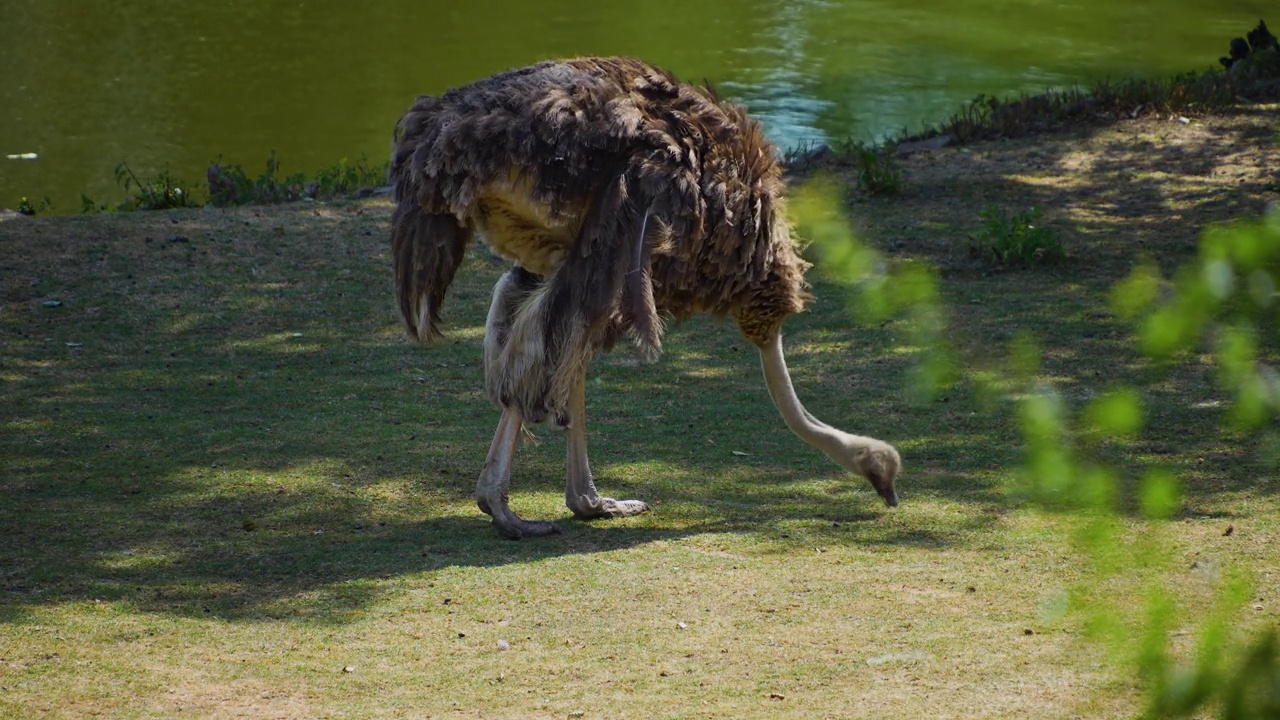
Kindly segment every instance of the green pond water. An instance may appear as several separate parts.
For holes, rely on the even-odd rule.
[[[226,0],[184,3],[137,0],[94,2],[0,0],[0,207],[15,207],[20,196],[50,197],[57,213],[79,212],[81,194],[112,205],[125,198],[112,173],[122,159],[143,177],[168,166],[173,175],[202,188],[207,164],[220,158],[259,174],[273,149],[287,172],[312,172],[346,158],[385,159],[394,122],[417,94],[434,93],[507,68],[553,57],[602,54],[632,54],[665,66],[684,79],[713,82],[722,95],[747,103],[781,147],[850,136],[871,140],[941,120],[974,95],[1044,90],[1103,77],[1162,76],[1214,66],[1232,37],[1245,34],[1274,4],[1237,0],[657,0],[623,3],[595,0],[449,2],[389,0],[371,2]],[[36,159],[8,159],[4,156],[33,153]]]

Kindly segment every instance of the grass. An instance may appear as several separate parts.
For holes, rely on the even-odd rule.
[[[660,363],[642,366],[627,349],[596,360],[587,387],[593,466],[605,493],[647,500],[656,512],[620,522],[577,523],[562,506],[564,440],[546,429],[519,453],[512,504],[528,517],[563,519],[570,535],[517,544],[500,540],[470,498],[497,414],[483,398],[479,345],[490,289],[501,268],[473,251],[444,310],[452,331],[431,350],[410,345],[391,312],[387,203],[352,201],[0,221],[0,717],[485,717],[1106,717],[1136,714],[1142,691],[1124,665],[1088,639],[1088,618],[1062,611],[1068,590],[1100,605],[1139,591],[1143,572],[1095,587],[1072,544],[1074,519],[1024,502],[1017,413],[1006,378],[1028,372],[1056,388],[1068,415],[1080,416],[1117,383],[1137,387],[1149,422],[1128,439],[1079,438],[1080,454],[1121,468],[1128,507],[1137,507],[1136,479],[1149,464],[1174,471],[1186,497],[1169,522],[1119,521],[1122,539],[1163,538],[1175,569],[1165,586],[1183,609],[1169,636],[1180,651],[1192,650],[1196,620],[1213,606],[1218,578],[1238,566],[1252,572],[1258,589],[1233,624],[1245,636],[1276,620],[1280,517],[1274,438],[1232,431],[1209,356],[1196,356],[1162,376],[1139,357],[1126,324],[1112,315],[1110,289],[1147,252],[1165,271],[1193,254],[1200,227],[1260,210],[1278,158],[1269,114],[1188,125],[1151,124],[904,159],[898,195],[853,199],[861,232],[897,265],[936,265],[961,379],[928,402],[914,401],[915,334],[903,321],[856,324],[842,283],[815,271],[815,305],[788,323],[787,349],[799,394],[819,419],[896,442],[907,465],[895,511],[789,434],[769,404],[752,350],[731,327],[703,319],[670,329]],[[991,197],[1006,207],[1040,207],[1076,261],[992,274],[953,255]],[[1039,365],[1004,359],[1030,333],[1039,338]]]
[[[789,325],[790,355],[800,393],[821,419],[897,441],[907,463],[903,506],[893,511],[789,435],[768,403],[752,352],[731,328],[701,320],[672,329],[663,361],[642,366],[625,350],[596,361],[588,394],[593,458],[602,489],[652,503],[655,513],[617,523],[566,522],[570,535],[536,542],[502,542],[472,504],[471,491],[496,415],[482,398],[478,341],[496,267],[479,252],[471,257],[448,304],[451,338],[430,351],[407,343],[390,312],[385,204],[336,205],[27,219],[0,224],[4,260],[2,457],[0,534],[0,715],[45,716],[435,717],[532,717],[1109,716],[1132,711],[1138,690],[1083,638],[1081,626],[1050,611],[1082,576],[1062,538],[1062,518],[1025,507],[1013,492],[1020,455],[1010,406],[987,409],[964,383],[930,405],[905,402],[911,352],[896,343],[901,327],[853,327],[838,286],[820,282],[815,308]],[[1132,464],[1154,458],[1184,472],[1189,504],[1168,526],[1187,567],[1246,563],[1264,578],[1278,573],[1276,483],[1235,438],[1219,432],[1209,371],[1195,370],[1146,392],[1155,423],[1139,441],[1111,449]],[[964,331],[988,338],[1031,327],[1047,338],[1045,375],[1064,383],[1069,398],[1086,397],[1098,374],[1142,377],[1114,327],[1081,342],[1081,324],[1107,297],[1073,291],[1066,277],[1004,276],[946,283],[948,298],[971,312],[955,320]],[[562,518],[563,440],[542,430],[543,443],[522,448],[512,502],[529,517]],[[1210,576],[1188,571],[1173,586],[1192,611],[1211,602]]]

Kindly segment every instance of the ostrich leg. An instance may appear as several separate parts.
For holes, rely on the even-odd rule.
[[[493,523],[500,535],[512,539],[544,536],[564,532],[558,524],[544,521],[526,521],[510,510],[508,500],[513,460],[520,440],[523,418],[520,410],[509,405],[497,392],[498,380],[502,372],[501,361],[502,350],[509,340],[512,319],[521,301],[540,282],[538,277],[517,266],[502,277],[495,287],[486,326],[484,353],[487,387],[492,398],[503,410],[481,474],[477,483],[475,497],[478,507],[493,518]]]
[[[588,462],[585,407],[585,368],[575,379],[571,386],[568,400],[567,455],[566,505],[577,517],[585,519],[622,517],[640,514],[648,511],[649,507],[640,500],[618,500],[600,496],[595,486]]]
[[[508,501],[512,462],[519,442],[522,425],[521,413],[518,409],[504,408],[476,488],[476,501],[481,510],[492,517],[494,526],[501,535],[510,539],[519,539],[525,537],[537,537],[563,533],[563,529],[553,522],[524,520],[510,510]]]

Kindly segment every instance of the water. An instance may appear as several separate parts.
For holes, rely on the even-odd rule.
[[[217,158],[259,173],[274,149],[285,172],[312,172],[346,158],[385,159],[394,122],[418,94],[435,93],[503,69],[552,57],[629,53],[665,66],[686,80],[710,80],[724,95],[743,101],[764,121],[773,140],[784,147],[850,136],[865,140],[939,121],[977,93],[1035,92],[1107,76],[1159,76],[1214,66],[1233,36],[1242,35],[1264,16],[1264,2],[1237,0],[657,0],[645,3],[609,3],[592,0],[440,2],[433,0],[385,0],[364,4],[325,0],[266,3],[255,0],[214,0],[196,3],[124,0],[106,3],[0,1],[0,207],[14,207],[20,196],[51,198],[56,212],[78,212],[81,194],[112,205],[125,197],[112,175],[123,159],[140,175],[153,175],[167,164],[174,175],[202,187],[206,165]],[[7,160],[3,155],[36,152],[36,160]]]

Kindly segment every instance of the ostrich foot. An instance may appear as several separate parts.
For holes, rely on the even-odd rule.
[[[509,539],[516,540],[524,538],[543,537],[555,534],[564,534],[564,530],[559,524],[548,521],[536,521],[523,519],[511,511],[505,500],[499,499],[497,503],[492,503],[485,497],[477,495],[476,501],[480,510],[492,517],[494,527],[501,536]]]
[[[637,515],[650,511],[649,505],[639,500],[616,500],[612,498],[595,495],[593,496],[571,496],[566,499],[566,503],[578,519],[592,519],[625,517]]]
[[[550,521],[541,521],[525,520],[512,513],[508,512],[505,518],[500,521],[499,516],[494,517],[493,524],[500,536],[512,540],[517,540],[525,538],[545,537],[552,535],[561,535],[565,533],[564,529],[558,524]]]
[[[567,437],[566,505],[578,519],[614,518],[638,515],[650,511],[649,506],[640,500],[619,500],[599,495],[594,482],[588,458],[585,422],[585,372],[578,374],[570,388],[568,399],[568,422],[564,424]]]

